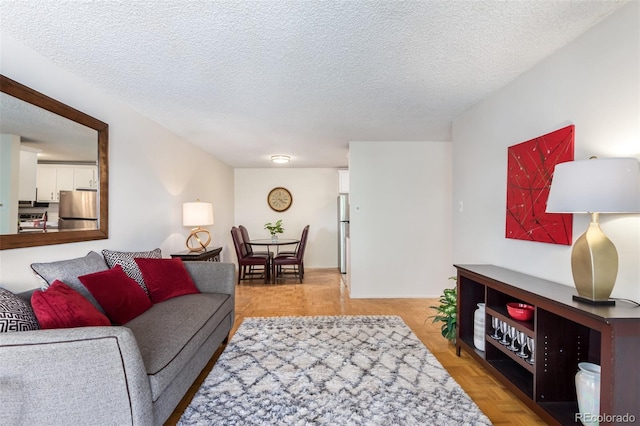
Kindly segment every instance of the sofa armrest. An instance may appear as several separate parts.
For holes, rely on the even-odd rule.
[[[198,290],[204,293],[217,293],[228,294],[231,299],[231,305],[233,309],[231,313],[231,326],[233,326],[235,319],[235,287],[236,283],[235,270],[235,265],[231,263],[209,262],[197,261],[187,261],[183,263],[191,276]]]
[[[231,263],[208,262],[196,261],[186,261],[184,263],[196,286],[201,292],[212,293],[221,293],[235,296],[235,265]]]
[[[151,424],[153,418],[150,386],[144,365],[133,333],[125,327],[85,327],[77,328],[0,333],[0,381],[0,424],[121,424],[140,425]]]

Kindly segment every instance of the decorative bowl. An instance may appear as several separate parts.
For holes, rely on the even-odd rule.
[[[522,303],[512,302],[507,304],[507,309],[509,316],[517,320],[523,321],[527,321],[533,318],[534,311],[534,307],[530,305]]]

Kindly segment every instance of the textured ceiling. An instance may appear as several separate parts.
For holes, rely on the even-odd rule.
[[[0,93],[0,134],[20,135],[21,146],[25,146],[33,152],[37,152],[39,161],[58,161],[69,160],[96,163],[98,152],[98,132],[95,130],[20,100],[4,93]]]
[[[84,80],[121,99],[137,110],[234,167],[270,167],[268,156],[281,153],[292,155],[291,167],[346,167],[349,141],[450,141],[452,119],[575,38],[625,3],[618,1],[378,1],[180,1],[176,0],[112,1],[1,0],[0,5],[0,29]]]

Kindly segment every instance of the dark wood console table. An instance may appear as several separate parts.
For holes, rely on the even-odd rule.
[[[220,258],[219,256],[222,250],[222,247],[207,247],[205,251],[190,251],[186,250],[181,252],[169,255],[173,258],[180,258],[184,261],[212,261],[219,262]]]
[[[463,348],[544,420],[550,424],[567,425],[580,425],[575,387],[575,377],[579,362],[589,362],[601,365],[600,414],[609,416],[600,425],[624,424],[614,416],[634,416],[636,421],[640,421],[640,374],[637,368],[640,358],[640,307],[624,301],[617,301],[615,307],[596,307],[573,301],[574,288],[492,265],[454,265],[457,269],[457,333],[456,348],[458,355]],[[491,337],[492,330],[491,317],[497,317],[535,340],[534,365],[529,365]],[[478,303],[485,303],[485,352],[474,347],[474,313]],[[506,308],[508,302],[526,303],[535,306],[534,318],[529,321],[517,321],[508,315]]]

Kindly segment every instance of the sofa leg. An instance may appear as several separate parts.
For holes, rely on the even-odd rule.
[[[222,343],[226,345],[226,343],[227,345],[230,339],[230,334],[227,334],[227,335],[224,339]]]

